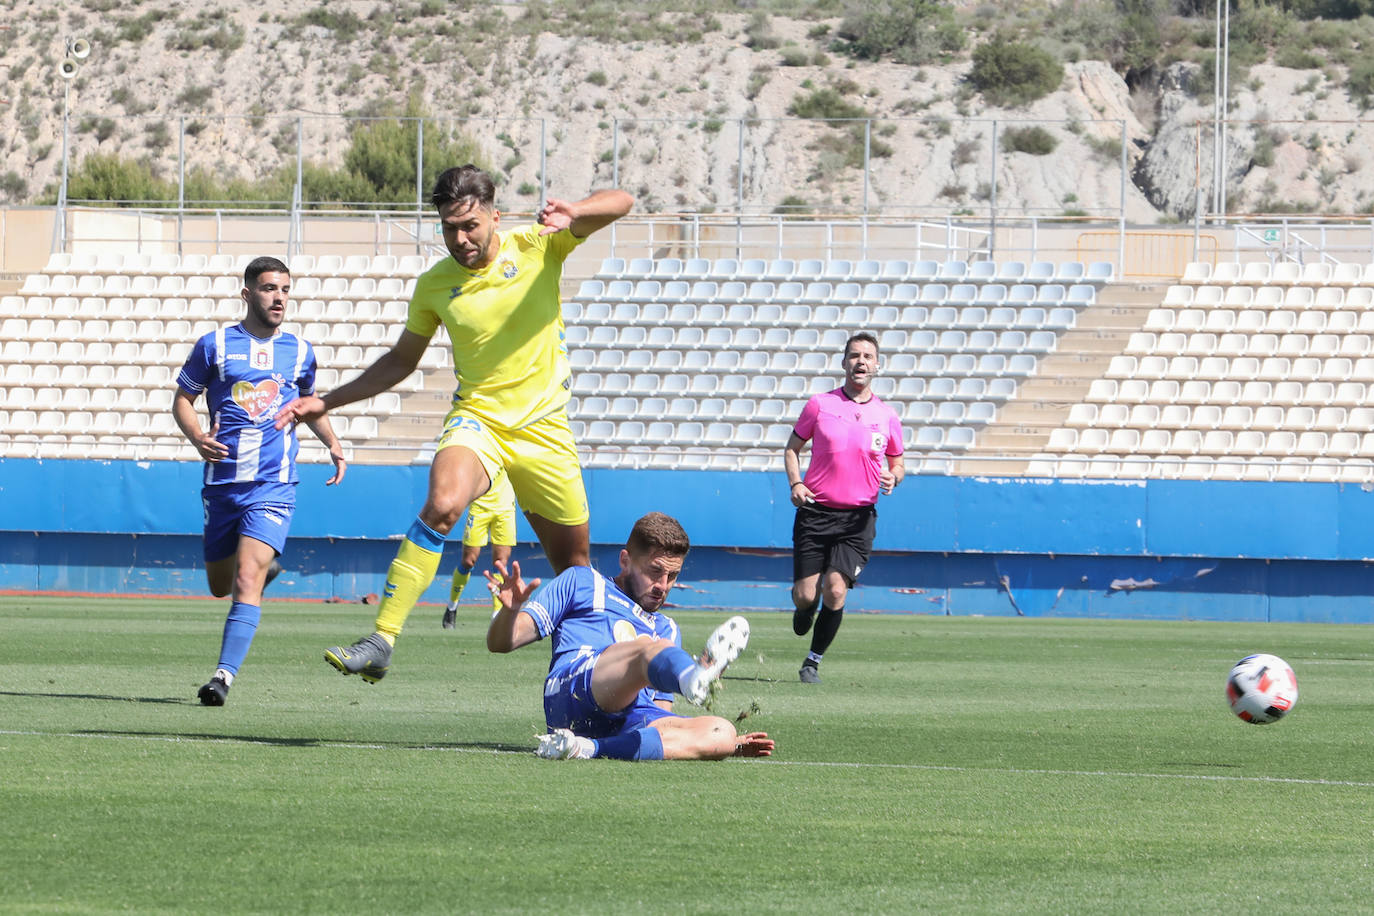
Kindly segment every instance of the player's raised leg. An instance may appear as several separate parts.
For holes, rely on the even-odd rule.
[[[666,640],[636,640],[615,643],[605,649],[598,659],[591,679],[592,695],[598,706],[605,710],[620,710],[629,706],[644,687],[652,686],[661,691],[680,694],[700,706],[709,695],[711,685],[738,656],[747,643],[749,630],[747,621],[742,617],[731,617],[712,634],[700,659],[694,659],[685,651]]]
[[[366,682],[375,683],[387,674],[392,650],[408,616],[421,595],[431,584],[437,572],[446,538],[467,506],[487,489],[489,481],[481,462],[471,450],[460,446],[440,449],[436,454],[430,471],[428,496],[425,505],[403,540],[389,569],[376,621],[376,631],[350,646],[333,647],[325,651],[325,659],[344,675],[359,674]]]
[[[526,517],[539,539],[544,552],[556,574],[571,566],[590,566],[589,526],[587,522],[570,525],[559,524],[532,513],[526,513]]]

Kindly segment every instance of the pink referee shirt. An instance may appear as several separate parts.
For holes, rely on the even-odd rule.
[[[886,466],[886,457],[902,455],[903,447],[900,420],[890,407],[875,395],[862,404],[849,399],[842,387],[810,397],[793,429],[801,439],[811,441],[811,459],[803,480],[822,505],[834,508],[852,508],[874,504],[878,497],[881,470]]]

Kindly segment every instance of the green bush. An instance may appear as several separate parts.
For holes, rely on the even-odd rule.
[[[1042,49],[1030,44],[996,39],[977,48],[973,53],[973,65],[969,79],[988,101],[995,105],[1007,107],[1024,105],[1057,90],[1063,79],[1063,66],[1057,59]]]
[[[69,200],[143,203],[176,200],[175,188],[155,176],[151,163],[146,160],[125,160],[113,155],[97,154],[87,155],[68,178],[68,196]]]
[[[1374,106],[1374,58],[1365,56],[1350,66],[1347,81],[1347,89],[1351,97],[1360,107],[1362,111]]]
[[[781,44],[781,40],[773,30],[771,20],[767,13],[757,9],[751,16],[750,20],[745,30],[745,45],[753,50],[766,50],[779,48]]]
[[[117,125],[113,119],[107,117],[103,118],[97,118],[93,116],[86,116],[79,122],[76,129],[78,133],[94,132],[98,142],[103,142],[111,137],[116,133]]]
[[[211,86],[202,86],[188,85],[176,98],[177,104],[192,108],[202,108],[213,96],[215,89]]]
[[[401,116],[357,122],[350,133],[350,144],[340,168],[332,168],[308,161],[302,164],[302,198],[333,207],[341,205],[411,205],[417,198],[415,170],[417,147],[417,119],[428,115],[413,101]],[[112,202],[169,202],[177,200],[176,182],[160,180],[147,160],[126,161],[114,156],[92,154],[79,161],[69,178],[69,198]],[[194,169],[186,177],[185,199],[188,203],[221,206],[286,206],[296,179],[295,163],[287,163],[270,175],[254,181],[220,176],[202,168]],[[426,121],[424,133],[424,170],[419,191],[425,199],[440,170],[470,162],[490,170],[475,140],[463,134],[447,134],[442,123]],[[57,190],[49,188],[44,202],[55,202]],[[160,142],[159,136],[150,132],[152,143]],[[285,127],[279,137],[288,135]]]
[[[825,88],[815,90],[806,95],[800,95],[794,98],[787,108],[788,113],[800,118],[825,119],[851,119],[868,117],[868,113],[864,108],[848,101],[835,88]]]
[[[1000,145],[1005,152],[1021,152],[1039,156],[1051,154],[1057,145],[1057,140],[1047,129],[1038,126],[1008,128],[1001,134]]]
[[[1275,55],[1275,64],[1289,69],[1302,70],[1320,69],[1324,64],[1323,58],[1305,49],[1292,45],[1284,45],[1278,49]]]
[[[26,180],[14,170],[10,170],[0,176],[0,197],[11,201],[18,202],[24,198],[28,190],[28,185]]]
[[[331,9],[322,3],[321,5],[296,18],[296,22],[302,25],[316,26],[328,30],[336,40],[347,42],[355,40],[364,29],[364,20],[350,10]]]
[[[948,56],[964,47],[965,33],[955,20],[952,7],[934,0],[877,0],[872,3],[857,5],[845,16],[836,32],[841,41],[836,47],[851,56],[866,60],[878,60],[889,57],[899,63],[910,65],[924,64]]]

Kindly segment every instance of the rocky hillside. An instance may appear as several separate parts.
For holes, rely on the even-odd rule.
[[[541,31],[529,19],[540,9],[516,4],[472,8],[423,0],[413,6],[360,0],[272,10],[235,0],[9,0],[8,30],[0,32],[8,104],[0,108],[0,201],[21,205],[51,192],[60,170],[64,97],[70,114],[73,163],[96,152],[148,159],[162,178],[175,178],[182,142],[188,166],[248,182],[295,166],[298,130],[308,162],[337,166],[350,140],[343,113],[395,113],[413,98],[436,118],[426,129],[474,136],[487,163],[503,173],[502,208],[524,210],[537,201],[542,142],[551,192],[572,196],[615,181],[637,195],[642,209],[772,212],[781,207],[823,213],[937,214],[986,212],[994,193],[1000,214],[1115,216],[1122,201],[1121,140],[1126,158],[1125,207],[1130,221],[1155,222],[1190,217],[1199,180],[1210,199],[1212,93],[1193,91],[1197,65],[1177,63],[1134,91],[1105,62],[1068,62],[1060,90],[1019,109],[992,108],[967,84],[968,52],[942,67],[853,62],[831,48],[838,20],[770,18],[771,42],[757,42],[749,14],[661,15],[647,27],[608,39]],[[1261,63],[1250,68],[1232,103],[1234,126],[1227,161],[1232,212],[1370,212],[1374,196],[1374,126],[1347,96],[1340,66],[1301,71]],[[803,102],[839,98],[869,121],[870,178],[863,179],[864,124],[800,121],[790,114]],[[57,77],[67,38],[80,36],[94,48],[71,81]],[[1039,126],[1051,139],[1025,133]]]

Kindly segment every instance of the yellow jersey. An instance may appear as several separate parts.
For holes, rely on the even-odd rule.
[[[569,366],[559,290],[563,261],[583,241],[566,229],[541,237],[542,225],[535,224],[500,233],[499,250],[491,263],[479,271],[468,270],[449,255],[419,277],[410,305],[405,329],[428,338],[444,323],[452,343],[456,384],[453,406],[491,426],[516,430],[565,406],[569,399]]]

